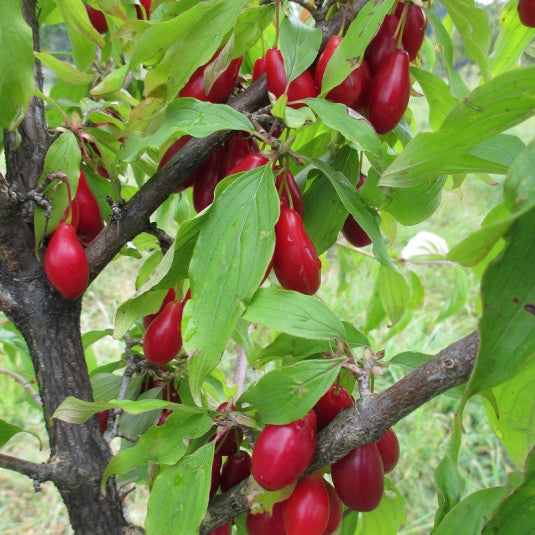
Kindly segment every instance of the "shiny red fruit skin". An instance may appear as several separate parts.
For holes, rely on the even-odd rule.
[[[326,99],[335,102],[342,103],[348,106],[357,100],[362,90],[362,80],[361,75],[357,73],[357,70],[353,70],[339,85],[335,87],[326,95]],[[317,62],[314,74],[315,82],[317,87],[321,89],[325,69],[335,50],[339,45],[342,39],[340,35],[336,35],[331,37],[326,47],[320,56]]]
[[[379,441],[376,444],[378,450],[383,463],[384,474],[388,473],[393,470],[399,461],[400,451],[399,443],[395,431],[390,427],[381,437]]]
[[[93,193],[89,187],[83,170],[80,170],[80,174],[77,191],[75,198],[78,204],[80,213],[77,234],[81,242],[85,245],[89,244],[104,227],[104,223],[99,205]]]
[[[159,426],[163,425],[168,417],[171,413],[172,411],[164,409],[157,423],[157,426]]]
[[[403,49],[408,53],[410,61],[414,60],[418,54],[423,42],[427,25],[427,18],[423,9],[419,6],[413,4],[408,7],[402,39]]]
[[[327,490],[329,498],[329,518],[328,523],[322,535],[332,535],[336,531],[342,520],[343,512],[343,505],[334,488],[330,483],[324,481],[325,486]]]
[[[209,535],[230,535],[231,533],[231,527],[230,523],[227,523],[223,525],[210,532]]]
[[[309,295],[315,294],[321,284],[321,264],[314,246],[304,228],[302,220],[297,211],[283,208],[275,228],[276,239],[273,260],[273,267],[278,280],[283,288]]]
[[[242,481],[248,478],[251,472],[251,458],[248,452],[244,451],[240,451],[240,452],[230,455],[224,463],[222,467],[221,474],[220,487],[223,492],[233,487]]]
[[[91,23],[97,32],[101,34],[105,34],[108,30],[108,25],[105,17],[103,12],[86,5],[86,9]]]
[[[224,155],[222,165],[222,175],[227,176],[229,171],[249,154],[252,153],[257,153],[259,149],[256,140],[248,133],[238,132],[229,138],[224,144]]]
[[[159,309],[156,313],[147,315],[143,317],[143,325],[146,330],[150,324],[163,310],[168,303],[175,300],[176,296],[174,289],[170,288],[165,296]]]
[[[239,446],[243,439],[243,432],[237,427],[231,427],[227,432],[217,439],[215,449],[216,453],[226,456],[229,456],[237,453]],[[219,412],[225,410],[229,402],[223,402],[215,409]],[[231,409],[232,411],[236,410],[236,406],[232,404]]]
[[[229,176],[240,172],[249,171],[266,164],[270,161],[258,152],[254,152],[247,155],[229,170],[225,176]]]
[[[303,418],[285,425],[266,425],[258,437],[253,449],[251,467],[251,471],[255,480],[265,489],[272,491],[279,490],[298,479],[306,469],[312,460],[316,445],[316,416],[312,410]]]
[[[141,6],[137,5],[135,6],[136,8],[137,18],[140,20],[148,20],[150,19],[150,15],[151,7],[152,0],[140,0],[140,2]]]
[[[70,224],[76,229],[78,228],[80,217],[80,213],[78,201],[75,197],[71,202],[71,219]],[[67,207],[61,219],[61,222],[66,222],[67,217],[69,212],[69,207]]]
[[[253,66],[252,78],[252,82],[256,81],[259,78],[266,73],[266,58],[264,57],[259,57],[255,62]]]
[[[65,223],[59,223],[51,238],[46,250],[44,257],[44,270],[51,284],[60,294],[69,299],[76,299],[83,294],[88,284],[88,264],[84,249],[79,241],[74,227]]]
[[[386,15],[377,33],[368,46],[366,50],[365,55],[371,75],[374,76],[385,62],[387,58],[397,48],[397,43],[394,34],[399,22],[398,17],[394,14],[390,15]]]
[[[329,515],[329,496],[323,480],[320,474],[316,473],[298,482],[292,494],[283,504],[283,518],[286,535],[322,535],[328,523]]]
[[[535,27],[535,0],[519,0],[517,7],[518,12],[521,23],[525,26],[530,27]]]
[[[276,176],[275,185],[279,193],[280,190],[280,197],[281,207],[288,209],[290,208],[290,204],[289,200],[288,191],[289,190],[293,208],[303,219],[304,215],[304,205],[300,189],[295,180],[291,171],[287,170],[285,173],[279,172]],[[285,177],[287,188],[283,186],[281,190],[281,185],[283,181],[283,177]],[[274,168],[275,172],[279,168]]]
[[[97,413],[97,418],[101,434],[103,435],[105,432],[107,428],[108,419],[109,415],[109,410],[105,410]]]
[[[221,173],[221,160],[224,153],[223,146],[218,147],[192,175],[195,175],[193,186],[193,203],[195,211],[200,212],[213,203],[216,186],[223,177]]]
[[[354,402],[354,400],[350,393],[341,385],[332,385],[322,397],[318,401],[314,407],[314,411],[317,417],[317,431],[319,431],[326,427],[336,416],[342,409],[352,406]]]
[[[361,65],[353,72],[358,76],[361,87],[360,93],[357,99],[350,105],[355,111],[359,112],[368,108],[369,89],[371,82],[371,74],[367,63],[365,59],[363,59]]]
[[[243,55],[230,62],[228,66],[218,77],[207,94],[204,87],[204,72],[207,65],[202,66],[197,69],[186,84],[179,93],[179,97],[192,97],[202,101],[217,103],[225,102],[232,94],[236,85],[241,65],[243,60]],[[219,50],[212,60],[216,58],[219,53]]]
[[[353,510],[365,512],[375,509],[379,504],[382,498],[384,490],[384,474],[382,461],[375,443],[371,443],[356,448],[347,455],[333,464],[331,470],[331,475],[336,492],[344,504]]]
[[[408,104],[410,93],[409,56],[405,50],[395,50],[388,57],[372,80],[369,95],[368,118],[378,134],[385,134],[394,129],[403,116]]]
[[[277,98],[286,92],[286,88],[288,84],[286,72],[282,55],[278,48],[270,48],[266,53],[266,81],[268,91],[274,94]],[[288,102],[291,103],[306,98],[317,96],[314,80],[309,71],[306,70],[290,83],[287,90]],[[295,108],[301,107],[305,104],[288,104]]]
[[[363,247],[372,243],[372,241],[364,230],[357,222],[351,214],[349,214],[344,223],[342,230],[342,232],[347,241],[356,247]]]
[[[220,474],[222,462],[222,456],[219,454],[215,454],[212,465],[211,476],[210,496],[216,493],[220,483],[221,474]]]
[[[146,359],[153,364],[162,365],[171,361],[179,352],[182,346],[181,327],[183,304],[180,302],[172,301],[167,304],[164,309],[150,324],[145,334],[143,345],[144,354]]]
[[[283,502],[279,502],[274,505],[271,516],[268,512],[257,514],[248,513],[246,517],[246,527],[248,535],[285,535],[283,520]]]
[[[172,380],[155,379],[150,381],[148,389],[153,388],[161,387],[162,399],[168,401],[175,403],[181,403],[180,397],[174,385]]]

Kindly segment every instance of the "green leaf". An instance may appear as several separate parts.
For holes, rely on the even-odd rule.
[[[276,337],[274,341],[265,348],[261,348],[254,352],[250,361],[256,367],[260,367],[273,360],[281,358],[290,358],[295,360],[299,360],[318,353],[328,352],[332,350],[331,344],[325,340],[318,340],[301,338],[289,335],[285,333],[282,333]]]
[[[313,99],[309,98],[304,100],[306,103],[326,126],[340,133],[347,141],[352,148],[371,152],[375,154],[381,154],[381,143],[375,131],[369,122],[363,117],[342,104],[332,102],[322,99]]]
[[[333,169],[329,164],[318,159],[313,159],[312,162],[318,169],[324,173],[336,190],[339,197],[348,212],[352,214],[355,219],[373,241],[373,251],[376,257],[381,264],[392,269],[395,269],[393,264],[385,248],[379,226],[377,213],[363,203],[353,184],[341,173]]]
[[[276,369],[266,374],[256,383],[250,386],[238,400],[242,403],[252,404],[258,411],[261,419],[265,424],[283,425],[299,419],[305,416],[320,398],[335,381],[341,367],[341,359],[334,360],[307,360]],[[284,400],[284,410],[281,410],[281,400]]]
[[[509,456],[519,469],[523,468],[525,461],[530,450],[535,447],[535,429],[533,425],[535,418],[535,360],[531,359],[522,366],[515,376],[492,389],[499,411],[499,416],[489,401],[483,397],[483,402],[490,422],[497,436],[505,447]]]
[[[320,29],[309,26],[292,16],[282,17],[280,22],[279,37],[279,43],[281,52],[284,59],[284,65],[288,82],[291,82],[313,63],[318,53],[322,37],[322,33]]]
[[[495,76],[501,73],[518,66],[519,59],[526,48],[535,36],[535,29],[523,25],[519,18],[517,8],[518,0],[511,0],[505,5],[500,18],[500,31],[494,44],[492,53],[489,59],[489,63],[492,76]]]
[[[91,95],[97,96],[116,92],[121,90],[125,82],[126,76],[128,72],[128,66],[124,65],[119,67],[108,74],[95,86],[90,91]]]
[[[39,446],[41,450],[42,444],[40,437],[36,434],[30,431],[28,431],[18,426],[11,424],[7,422],[0,418],[0,447],[3,447],[12,437],[21,432],[25,432],[35,437],[39,442]]]
[[[149,499],[145,528],[147,535],[194,535],[199,533],[199,527],[207,509],[211,476],[211,467],[214,455],[214,441],[201,447],[191,454],[182,458],[176,465],[162,467],[152,487]]]
[[[437,130],[441,125],[445,118],[455,105],[458,100],[451,94],[448,86],[443,79],[427,71],[414,67],[410,68],[411,75],[415,77],[423,91],[429,107],[429,123],[433,130]]]
[[[158,399],[126,400],[119,400],[113,399],[109,401],[89,402],[68,396],[57,408],[51,418],[56,418],[71,423],[84,423],[93,415],[104,410],[119,407],[129,414],[140,414],[149,411],[163,409],[177,410],[181,405]]]
[[[305,295],[297,292],[267,288],[260,288],[248,306],[243,316],[247,320],[254,323],[260,323],[281,332],[304,338],[329,340],[336,338],[345,339],[345,330],[343,325],[340,321],[326,305],[316,297]]]
[[[202,102],[192,98],[180,98],[171,103],[166,109],[164,121],[153,134],[141,133],[139,132],[129,137],[124,147],[119,153],[118,159],[129,162],[135,161],[143,149],[151,147],[158,148],[162,146],[172,137],[178,137],[182,134],[188,134],[195,137],[204,137],[221,130],[230,130],[254,132],[254,128],[250,122],[244,115],[224,104],[215,104],[208,102]]]
[[[392,483],[389,478],[385,478],[385,491],[379,506],[370,512],[365,512],[361,514],[358,528],[355,532],[355,535],[397,535],[406,522],[405,504],[405,500],[397,488]]]
[[[245,9],[238,15],[234,32],[234,37],[233,58],[244,54],[260,40],[264,31],[270,24],[274,14],[275,7],[272,3],[271,5],[255,6]]]
[[[347,216],[347,210],[341,202],[335,189],[327,178],[319,173],[315,179],[307,182],[307,188],[303,196],[303,200],[306,207],[303,222],[308,235],[312,239],[317,251],[320,255],[334,244]],[[358,152],[344,145],[330,162],[333,168],[345,175],[352,184],[356,183],[360,173]]]
[[[70,131],[64,131],[50,146],[46,155],[44,167],[40,182],[44,180],[47,175],[58,173],[63,173],[67,176],[73,198],[77,188],[80,171],[81,154],[75,134]],[[36,244],[38,245],[46,233],[52,232],[58,225],[68,204],[68,196],[66,184],[58,185],[57,181],[53,181],[43,192],[49,198],[52,204],[51,215],[47,222],[43,208],[36,206],[34,214],[34,220]]]
[[[435,470],[435,481],[437,489],[439,509],[437,511],[435,517],[435,528],[441,523],[445,515],[459,502],[465,486],[465,483],[458,469],[457,463],[462,437],[462,433],[459,418],[456,414],[454,418],[453,432],[448,441],[446,452],[444,457]]]
[[[82,341],[84,349],[89,347],[96,342],[107,336],[112,334],[112,329],[105,329],[103,330],[98,330],[88,331],[82,334]]]
[[[388,192],[388,200],[383,209],[391,214],[401,223],[408,226],[417,224],[429,218],[436,210],[440,204],[442,197],[443,188],[446,180],[446,176],[441,176],[424,184],[409,188],[391,188]]]
[[[488,15],[484,8],[474,6],[474,0],[442,0],[442,3],[447,10],[449,15],[452,19],[465,45],[465,54],[467,58],[475,61],[478,65],[482,73],[483,79],[488,80],[489,76],[489,71],[487,61],[491,38]]]
[[[49,68],[56,74],[57,78],[69,84],[78,85],[85,85],[89,84],[94,80],[95,76],[94,74],[89,74],[81,72],[73,66],[58,59],[48,52],[35,52],[35,56],[40,60],[42,64]]]
[[[22,16],[22,0],[13,0],[5,2],[0,2],[0,47],[2,51],[0,59],[0,127],[12,130],[21,122],[29,106],[33,95],[35,82],[33,74],[34,64],[32,31]]]
[[[493,511],[499,504],[508,491],[507,487],[496,487],[494,488],[488,488],[474,492],[465,498],[451,509],[444,518],[439,526],[433,533],[433,535],[457,535],[461,533],[480,533],[485,523],[485,520],[491,516]]]
[[[440,322],[449,317],[456,314],[462,310],[466,303],[470,286],[470,281],[466,271],[463,268],[457,267],[455,273],[455,281],[454,288],[448,296],[436,320],[437,323]]]
[[[464,101],[456,105],[446,118],[438,131],[433,133],[419,133],[406,146],[403,151],[385,171],[380,179],[380,186],[413,187],[427,182],[430,178],[441,174],[448,163],[460,157],[475,145],[525,120],[535,114],[535,65],[507,72],[473,90]]]
[[[532,450],[526,464],[524,482],[510,495],[503,501],[494,512],[492,517],[487,523],[482,531],[482,535],[506,535],[510,534],[521,535],[532,535],[535,522],[535,450]]]
[[[56,3],[68,31],[70,38],[74,35],[78,35],[102,48],[106,45],[104,39],[93,26],[90,21],[89,17],[82,0],[63,0]]]
[[[274,250],[274,228],[279,212],[279,202],[270,166],[263,166],[256,169],[227,178],[218,185],[214,202],[200,231],[190,264],[190,278],[192,297],[183,315],[188,318],[186,331],[183,335],[184,344],[190,353],[194,352],[189,361],[190,383],[194,396],[198,395],[204,378],[215,368],[242,312],[245,304],[250,300],[263,279]]]
[[[388,0],[380,2],[366,2],[358,12],[357,16],[350,24],[342,40],[328,62],[323,77],[320,97],[324,97],[329,91],[343,81],[357,65],[359,65],[364,57],[364,51],[376,32],[385,16],[392,8],[395,0]]]
[[[406,351],[408,352],[403,352],[395,356],[389,361],[391,364],[395,364],[407,369],[407,370],[411,371],[424,364],[433,356],[431,355],[422,353],[414,352]]]
[[[477,361],[466,392],[467,397],[500,384],[515,375],[523,364],[535,354],[535,280],[532,276],[535,259],[535,240],[532,230],[535,224],[535,209],[531,209],[513,224],[506,235],[506,247],[499,259],[491,263],[487,268],[482,281],[482,294],[483,312],[479,325],[480,346]]]
[[[380,266],[379,271],[379,293],[382,305],[384,310],[392,323],[395,324],[401,319],[407,307],[410,297],[410,289],[403,276],[398,272],[384,266]]]
[[[531,207],[535,204],[535,175],[533,171],[535,164],[535,141],[532,141],[515,160],[512,164],[510,168],[504,184],[504,192],[505,202],[510,212],[522,212]]]
[[[105,471],[100,487],[104,490],[107,479],[114,474],[125,474],[135,467],[150,462],[169,465],[175,464],[186,454],[190,441],[207,433],[213,423],[211,419],[200,410],[182,405],[180,410],[172,412],[161,426],[153,426],[131,447],[121,450],[112,458]]]

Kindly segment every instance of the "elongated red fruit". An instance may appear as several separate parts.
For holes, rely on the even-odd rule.
[[[88,264],[86,255],[84,250],[78,239],[75,228],[71,225],[64,223],[59,223],[50,240],[44,256],[44,266],[45,272],[52,286],[63,296],[70,299],[76,299],[82,295],[86,288],[88,283]]]
[[[283,513],[282,502],[279,502],[274,505],[271,516],[268,512],[257,514],[248,513],[246,517],[246,527],[248,535],[286,535],[285,532],[283,522]]]
[[[149,20],[150,18],[151,6],[152,0],[140,0],[140,5],[136,5],[136,10],[137,18],[141,20]]]
[[[221,163],[224,152],[222,145],[216,149],[194,173],[196,177],[193,184],[193,204],[196,211],[200,212],[213,203],[216,186],[223,177],[221,173]]]
[[[258,152],[254,152],[247,155],[236,164],[227,172],[225,176],[229,176],[240,172],[249,171],[266,164],[270,161]]]
[[[336,531],[342,520],[343,512],[343,505],[334,488],[330,483],[324,481],[325,486],[327,490],[329,498],[329,507],[330,507],[328,523],[322,535],[332,535]]]
[[[342,230],[342,232],[347,241],[356,247],[363,247],[372,243],[372,241],[364,230],[354,218],[352,214],[349,214],[344,223]],[[363,185],[367,178],[361,171],[359,180],[355,188],[358,189]]]
[[[329,496],[322,477],[319,473],[315,473],[298,482],[292,494],[283,504],[283,518],[286,535],[322,535],[328,523],[330,509],[329,504]]]
[[[280,171],[276,176],[275,186],[280,194],[281,207],[292,208],[303,218],[304,216],[304,205],[301,192],[290,170],[286,170],[286,172]],[[285,180],[285,185],[283,185],[283,177]],[[290,197],[292,202],[292,206],[290,206]],[[279,170],[275,166],[274,171]]]
[[[366,49],[365,56],[372,76],[376,74],[385,62],[387,58],[396,48],[397,44],[395,34],[399,21],[398,17],[394,14],[390,15],[386,15],[377,33]]]
[[[354,71],[357,75],[361,86],[361,90],[359,95],[355,102],[351,103],[351,108],[358,112],[367,109],[368,105],[369,92],[371,81],[371,74],[367,63],[365,59],[363,59],[361,65]]]
[[[409,57],[406,51],[397,49],[389,55],[384,64],[373,78],[371,83],[368,108],[368,118],[378,134],[388,133],[396,126],[403,116],[408,104],[410,93]]]
[[[144,339],[143,348],[145,357],[150,363],[161,365],[168,363],[178,354],[182,346],[181,325],[183,305],[181,302],[172,301],[167,304],[162,312],[152,321],[147,329]]]
[[[251,458],[248,452],[244,451],[241,451],[237,453],[230,455],[222,466],[221,474],[220,487],[223,492],[233,487],[245,479],[248,478],[251,472],[250,468],[251,464]]]
[[[276,240],[273,261],[273,267],[278,280],[284,289],[297,291],[304,294],[311,295],[318,291],[321,281],[321,264],[314,246],[304,228],[302,220],[298,213],[294,210],[282,208],[275,230]]]
[[[88,245],[104,227],[104,223],[101,211],[97,201],[87,182],[84,171],[80,169],[80,174],[77,191],[75,198],[79,207],[79,220],[77,232],[79,239],[84,245]]]
[[[400,453],[399,442],[395,432],[391,427],[381,436],[380,440],[376,444],[383,463],[384,473],[388,473],[394,469],[399,460]]]
[[[382,460],[375,443],[370,443],[354,449],[347,455],[333,464],[331,469],[331,473],[335,489],[342,502],[351,509],[364,512],[373,510],[378,506],[382,498],[384,489],[384,474]]]
[[[176,296],[174,289],[170,288],[165,296],[163,301],[159,309],[156,313],[147,315],[143,317],[143,325],[146,330],[150,324],[163,310],[168,303],[175,300]]]
[[[535,27],[535,0],[519,0],[517,7],[518,12],[520,20],[524,26],[531,27]]]
[[[108,31],[108,25],[105,17],[103,12],[86,5],[85,7],[87,11],[90,21],[93,26],[99,33],[104,34]]]
[[[325,99],[335,102],[343,103],[347,106],[352,104],[358,99],[363,87],[363,81],[361,75],[354,69],[341,83],[329,91]],[[326,47],[320,56],[317,62],[314,74],[316,85],[321,88],[325,70],[334,52],[339,45],[342,39],[340,35],[336,35],[331,37]]]
[[[427,18],[423,9],[419,6],[413,4],[408,7],[403,34],[402,35],[402,43],[404,50],[408,53],[410,61],[414,60],[418,54],[423,42],[427,25]]]
[[[285,425],[268,425],[263,429],[255,443],[252,454],[251,472],[255,480],[264,488],[271,491],[279,490],[298,479],[306,469],[312,460],[316,445],[316,416],[312,410],[303,418]]]
[[[317,417],[317,430],[319,431],[326,427],[336,416],[343,408],[347,408],[353,405],[354,400],[350,393],[341,385],[332,385],[328,390],[318,401],[314,407],[314,411]]]
[[[252,82],[256,81],[259,78],[264,74],[266,73],[266,61],[265,57],[259,57],[255,62],[253,68],[252,78]]]
[[[259,149],[256,140],[249,133],[243,132],[238,132],[229,138],[224,144],[224,155],[222,163],[222,172],[223,176],[227,176],[229,171],[250,153],[257,153]]]

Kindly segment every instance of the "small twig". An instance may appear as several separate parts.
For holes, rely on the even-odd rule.
[[[0,467],[6,469],[18,472],[27,476],[35,482],[53,481],[55,478],[57,470],[55,465],[50,463],[38,463],[22,459],[4,454],[0,454]]]
[[[174,239],[161,229],[157,227],[156,223],[152,222],[147,228],[147,233],[148,233],[156,237],[159,243],[160,248],[163,255],[167,252],[174,242]]]
[[[42,406],[42,401],[40,397],[30,384],[26,380],[24,377],[10,370],[0,368],[0,374],[4,374],[9,376],[13,378],[17,382],[23,386],[23,387],[31,396],[38,405]]]

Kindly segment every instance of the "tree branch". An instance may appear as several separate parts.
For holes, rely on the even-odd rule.
[[[404,417],[433,398],[449,389],[467,382],[474,366],[479,343],[478,334],[474,332],[464,338],[448,346],[424,364],[381,393],[367,396],[339,414],[332,423],[319,433],[315,457],[303,477],[339,459],[356,447],[378,440],[383,433]],[[200,535],[206,535],[217,527],[248,510],[247,499],[247,480],[228,491],[211,499],[206,516],[201,524]]]
[[[35,481],[41,482],[54,480],[57,472],[56,465],[44,463],[36,463],[4,454],[0,454],[0,467],[6,469],[18,472],[27,476]]]
[[[42,406],[42,402],[40,397],[30,384],[26,380],[24,377],[8,369],[0,368],[0,374],[4,374],[9,376],[13,378],[17,382],[23,386],[23,387],[30,395],[38,405]]]

